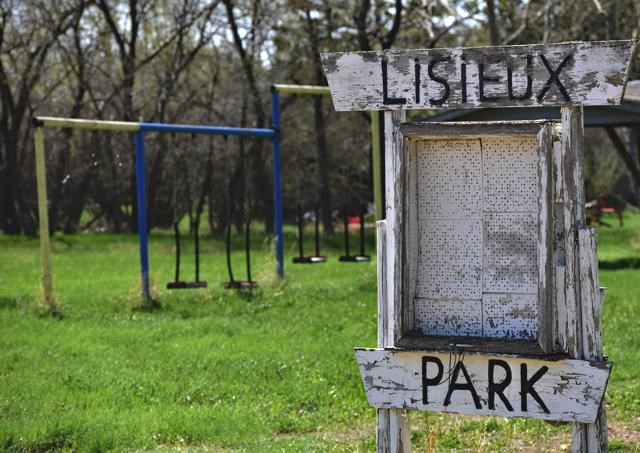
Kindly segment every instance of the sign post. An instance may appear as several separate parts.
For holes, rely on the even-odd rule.
[[[378,452],[410,451],[409,410],[533,418],[574,423],[573,451],[604,451],[607,447],[604,395],[612,365],[602,355],[601,312],[604,291],[598,286],[596,231],[586,227],[584,210],[583,141],[582,105],[618,104],[622,97],[635,44],[634,40],[525,46],[362,52],[322,55],[323,62],[336,110],[385,110],[386,221],[378,222],[378,348],[355,350],[369,404],[378,409]],[[562,122],[405,123],[405,109],[533,105],[562,106]]]

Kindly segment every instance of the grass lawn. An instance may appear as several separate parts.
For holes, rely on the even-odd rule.
[[[203,237],[202,277],[210,283],[210,289],[169,293],[164,286],[173,276],[173,240],[170,235],[153,232],[150,245],[151,277],[162,308],[151,312],[136,310],[139,274],[136,236],[99,234],[54,237],[54,285],[62,316],[46,317],[31,309],[38,296],[38,239],[0,236],[0,447],[4,450],[79,450],[184,449],[258,451],[373,451],[375,447],[375,411],[367,406],[352,348],[376,345],[376,284],[375,261],[363,264],[339,264],[341,235],[324,241],[329,263],[314,265],[290,265],[295,249],[292,235],[287,236],[286,280],[277,281],[270,241],[257,237],[253,240],[254,275],[262,284],[250,297],[220,288],[226,277],[223,241]],[[609,287],[604,309],[604,351],[615,364],[607,395],[611,449],[640,451],[640,215],[627,214],[625,228],[604,228],[599,231],[601,284]],[[540,421],[414,413],[412,419],[415,451],[461,449],[514,451],[531,445],[554,451],[570,445],[570,426],[555,427]],[[244,278],[243,255],[234,255],[236,278]],[[192,272],[191,255],[184,257],[184,279]],[[369,251],[373,248],[373,237],[369,237]]]

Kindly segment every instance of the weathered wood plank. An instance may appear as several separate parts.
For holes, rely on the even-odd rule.
[[[559,318],[566,319],[566,325],[560,326],[560,330],[565,332],[567,350],[571,358],[580,358],[582,353],[580,346],[580,329],[581,325],[579,305],[580,298],[576,248],[577,232],[580,222],[578,199],[578,191],[583,189],[581,178],[576,182],[574,168],[582,165],[583,155],[583,111],[581,107],[561,107],[562,137],[561,141],[562,189],[562,197],[564,228],[563,236],[565,257],[564,274],[564,281],[560,282],[564,287],[564,307],[557,307],[566,309],[565,314],[559,314]],[[583,451],[586,440],[586,425],[577,423],[573,425],[572,448],[574,452]]]
[[[568,352],[572,358],[601,359],[602,353],[600,290],[597,279],[597,248],[594,234],[585,228],[584,193],[584,160],[583,155],[584,141],[582,108],[574,107],[563,107],[560,112],[563,126],[562,151],[562,176],[565,234],[564,250],[566,261],[564,271],[565,280],[564,289],[566,316],[566,336]],[[607,442],[607,427],[605,405],[602,400],[596,420],[588,424],[578,423],[574,425],[572,449],[576,452],[594,452],[606,450]]]
[[[601,320],[602,311],[598,273],[597,242],[595,228],[583,228],[578,231],[579,267],[579,273],[581,293],[582,331],[582,357],[587,360],[601,360],[603,353]]]
[[[552,265],[553,255],[553,143],[554,129],[552,123],[547,123],[539,132],[537,136],[538,144],[538,181],[538,212],[539,216],[538,227],[538,314],[538,342],[543,350],[549,353],[553,351],[553,336],[555,320],[553,314],[553,269]]]
[[[500,121],[482,122],[472,121],[450,122],[417,122],[407,123],[400,126],[400,131],[406,136],[413,137],[411,136],[446,137],[454,137],[457,139],[477,139],[481,137],[509,135],[536,135],[544,125],[550,122],[555,122],[558,120],[534,120],[532,121]]]
[[[384,120],[385,134],[385,149],[386,229],[386,256],[387,303],[388,309],[387,320],[389,329],[387,346],[393,347],[402,334],[403,314],[402,300],[406,274],[404,270],[405,246],[406,232],[408,227],[405,221],[407,194],[407,181],[408,147],[400,131],[400,125],[405,121],[406,112],[385,112]]]
[[[549,360],[559,360],[567,357],[567,353],[556,353],[550,354],[542,349],[537,341],[512,340],[512,339],[486,338],[455,336],[438,337],[434,336],[426,336],[416,333],[412,333],[403,337],[396,343],[398,348],[417,351],[424,350],[447,353],[451,350],[451,345],[460,344],[465,344],[465,355],[499,354],[505,356],[539,358],[544,357]]]
[[[535,418],[548,420],[592,422],[595,418],[606,388],[611,367],[610,363],[566,359],[558,361],[518,358],[499,356],[462,355],[458,350],[457,355],[418,351],[414,352],[376,349],[356,349],[356,354],[369,404],[378,408],[396,408],[469,414]]]
[[[411,448],[410,437],[410,421],[408,415],[404,411],[393,409],[377,409],[377,445],[379,453],[409,453]],[[377,236],[377,255],[378,297],[378,347],[382,348],[389,342],[390,326],[388,319],[389,311],[385,276],[387,272],[386,261],[386,220],[376,222]]]
[[[620,103],[628,75],[631,58],[636,44],[634,40],[621,41],[573,42],[552,44],[471,48],[399,50],[395,49],[375,52],[326,53],[321,56],[335,107],[339,111],[366,110],[392,110],[438,108],[460,108],[502,106],[570,105],[603,105]]]
[[[387,300],[386,261],[386,220],[381,220],[376,222],[377,241],[377,282],[378,312],[377,321],[378,319],[378,336],[377,344],[379,348],[384,348],[388,343],[387,333],[388,331],[388,322],[387,318],[388,312],[386,301]]]
[[[409,413],[399,410],[377,409],[378,417],[377,446],[378,453],[409,453],[411,450],[410,425],[408,422]]]
[[[563,202],[565,263],[565,271],[564,292],[566,308],[566,327],[567,347],[571,358],[581,358],[580,339],[581,334],[580,329],[581,323],[579,305],[580,296],[577,265],[578,255],[576,247],[577,231],[584,223],[584,207],[583,150],[583,111],[581,107],[561,107],[562,134],[561,145]]]
[[[553,296],[554,301],[553,306],[555,322],[554,331],[555,346],[556,351],[568,352],[567,326],[568,322],[568,311],[565,293],[565,269],[566,265],[565,242],[565,201],[563,167],[564,154],[563,153],[564,147],[559,139],[553,139],[553,168],[552,172],[553,184],[553,284],[554,289]]]
[[[588,360],[603,360],[602,330],[601,322],[602,318],[602,305],[603,297],[599,286],[596,231],[592,228],[583,228],[578,231],[579,272],[581,296],[582,342],[582,356]],[[604,398],[600,405],[597,418],[593,423],[586,426],[584,437],[587,452],[599,452],[606,451],[608,443],[606,411]]]

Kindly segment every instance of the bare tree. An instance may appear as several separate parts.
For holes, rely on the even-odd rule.
[[[255,117],[255,127],[262,128],[267,125],[267,118],[254,68],[257,63],[259,43],[257,42],[258,32],[263,18],[261,14],[263,4],[258,0],[254,0],[249,3],[250,12],[247,16],[251,18],[248,28],[251,31],[244,40],[240,35],[238,23],[234,13],[235,3],[231,0],[222,0],[225,7],[227,19],[235,49],[240,59],[245,80],[251,96],[251,103]],[[261,213],[263,217],[267,232],[273,232],[273,200],[271,194],[271,183],[266,172],[265,161],[265,148],[262,140],[256,139],[251,142],[249,150],[253,182],[252,186],[256,192],[258,204],[263,208]]]
[[[0,216],[0,227],[5,233],[14,234],[24,233],[35,234],[36,226],[33,209],[27,197],[27,189],[29,185],[24,178],[24,166],[31,162],[25,151],[30,129],[27,121],[32,111],[32,98],[43,75],[48,73],[45,69],[50,51],[59,36],[64,33],[72,26],[77,10],[85,5],[80,1],[56,2],[40,1],[27,4],[17,1],[2,1],[0,5]],[[41,97],[45,98],[51,92],[45,91]]]

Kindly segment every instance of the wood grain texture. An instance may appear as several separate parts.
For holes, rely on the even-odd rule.
[[[435,352],[448,353],[451,349],[451,344],[466,344],[465,355],[497,354],[515,357],[546,358],[550,360],[556,360],[567,358],[567,354],[563,353],[556,353],[550,354],[541,349],[537,341],[533,341],[493,338],[488,338],[456,336],[437,337],[435,336],[426,336],[416,333],[411,333],[402,337],[397,343],[397,347],[406,350],[422,351],[427,350]]]
[[[376,434],[378,453],[407,453],[411,450],[410,435],[410,421],[408,415],[404,411],[393,409],[377,409],[377,430]],[[378,347],[383,349],[389,341],[390,325],[388,321],[389,309],[387,301],[386,281],[385,277],[387,272],[386,261],[386,220],[376,222],[377,236],[377,265],[378,287]]]
[[[495,121],[487,122],[471,121],[449,122],[413,122],[400,125],[400,130],[404,136],[410,137],[415,136],[427,136],[431,138],[435,138],[443,136],[448,137],[454,136],[458,139],[479,139],[484,136],[519,135],[536,135],[543,126],[550,122],[555,124],[558,120],[535,120],[531,121]]]
[[[469,414],[535,418],[547,420],[592,422],[595,418],[606,388],[611,367],[609,363],[566,359],[555,361],[497,356],[466,355],[462,357],[436,353],[373,349],[357,349],[356,354],[369,404],[378,408],[396,408]],[[502,384],[502,396],[490,391],[490,384]]]
[[[549,353],[553,352],[555,324],[553,308],[553,216],[553,167],[554,149],[553,144],[554,128],[552,123],[546,123],[537,134],[538,146],[538,160],[537,164],[538,180],[538,212],[539,216],[538,225],[538,322],[538,342],[543,350]]]
[[[567,306],[565,278],[566,261],[565,212],[569,212],[565,209],[564,170],[563,164],[564,158],[564,146],[562,145],[560,131],[556,131],[553,140],[553,168],[552,172],[553,184],[553,298],[554,335],[554,347],[556,351],[568,352],[568,316],[569,310]]]
[[[602,318],[602,306],[603,296],[599,286],[596,230],[592,228],[583,228],[578,231],[579,274],[581,294],[582,344],[582,357],[588,360],[603,360],[602,330],[601,322]],[[606,411],[604,399],[601,403],[596,420],[582,429],[584,433],[584,441],[587,452],[599,452],[606,451],[608,442]]]
[[[462,108],[503,106],[600,105],[617,104],[621,102],[636,41],[573,42],[539,45],[468,48],[400,50],[393,49],[375,52],[326,53],[321,56],[335,107],[337,111],[422,109],[427,108]]]
[[[386,238],[386,268],[388,320],[389,329],[388,346],[393,347],[402,334],[402,327],[404,323],[402,302],[403,291],[407,284],[404,268],[406,254],[405,243],[407,224],[405,220],[408,193],[406,189],[407,183],[408,146],[400,131],[400,125],[405,121],[406,113],[402,112],[385,112],[384,120],[385,134],[385,142]]]
[[[580,344],[581,336],[580,290],[579,281],[577,238],[579,228],[581,224],[579,193],[583,191],[581,175],[576,179],[576,169],[582,167],[583,155],[584,132],[583,125],[583,111],[581,107],[561,107],[562,134],[561,149],[562,181],[561,185],[563,206],[565,263],[564,270],[564,281],[560,282],[564,287],[564,307],[557,307],[566,309],[564,316],[560,313],[559,318],[566,319],[566,325],[558,327],[565,330],[566,334],[567,349],[570,357],[576,359],[581,358],[582,352]],[[575,423],[573,427],[572,444],[573,451],[578,452],[585,451],[587,427],[581,423]]]
[[[35,128],[35,159],[37,184],[38,206],[41,260],[41,302],[43,306],[50,309],[54,308],[55,302],[53,294],[53,281],[51,269],[51,250],[49,232],[49,224],[47,196],[46,167],[46,162],[44,136],[44,131],[42,127]]]
[[[564,247],[566,256],[564,274],[564,292],[566,312],[566,327],[565,325],[568,352],[572,358],[581,358],[581,351],[579,343],[581,334],[580,330],[581,324],[579,305],[580,297],[580,290],[578,278],[578,256],[576,244],[578,230],[584,223],[584,182],[582,170],[583,166],[583,137],[584,133],[583,124],[583,111],[581,107],[562,107],[561,111],[562,129],[561,149],[562,173],[562,191],[564,226]]]
[[[388,343],[387,333],[388,331],[388,321],[387,319],[388,311],[386,302],[387,288],[386,276],[387,270],[385,266],[386,260],[386,220],[381,220],[376,222],[377,244],[377,281],[378,313],[377,317],[378,323],[378,336],[377,344],[379,348],[384,348]]]

